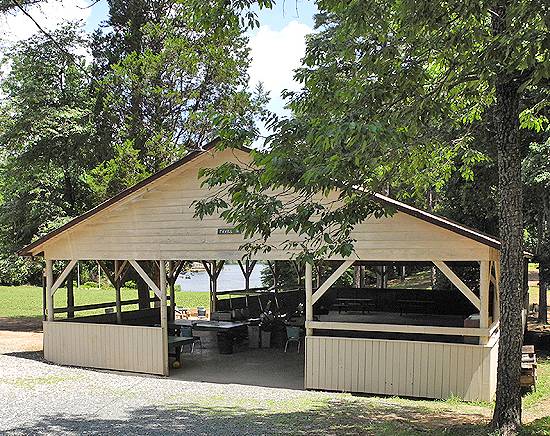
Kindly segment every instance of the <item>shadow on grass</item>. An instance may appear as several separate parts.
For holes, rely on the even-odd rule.
[[[464,424],[464,415],[454,415],[450,412],[445,412],[441,415],[431,416],[420,410],[402,406],[378,407],[346,401],[328,401],[305,410],[271,410],[260,407],[217,406],[199,405],[190,403],[159,407],[144,407],[132,410],[121,418],[110,418],[91,416],[74,416],[62,414],[42,417],[34,423],[11,429],[3,434],[9,435],[28,434],[85,434],[89,435],[120,434],[174,435],[178,434],[217,435],[253,435],[276,434],[302,435],[309,434],[322,436],[327,435],[418,435],[422,434],[445,435],[485,435],[490,434],[481,418],[477,417],[478,423]]]
[[[550,436],[550,416],[549,416],[535,420],[524,426],[520,434],[522,435],[537,436]]]

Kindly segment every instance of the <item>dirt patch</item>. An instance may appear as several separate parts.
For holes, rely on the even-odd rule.
[[[0,331],[0,354],[4,354],[17,352],[40,351],[43,349],[43,334],[35,332],[24,332]]]
[[[25,332],[42,332],[42,319],[35,317],[0,317],[0,331]]]
[[[548,417],[548,414],[550,410],[550,399],[544,399],[536,404],[536,406],[532,409],[527,411],[523,411],[522,418],[523,423],[529,423],[539,419]]]
[[[528,280],[531,281],[537,281],[538,283],[539,277],[539,271],[537,270],[529,270],[528,275]]]
[[[19,352],[24,352],[41,351],[43,347],[42,320],[39,318],[24,317],[18,318],[0,317],[0,354]]]

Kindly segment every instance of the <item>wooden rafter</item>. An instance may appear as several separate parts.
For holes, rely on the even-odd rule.
[[[50,292],[52,296],[56,291],[62,284],[65,280],[74,267],[78,261],[76,260],[71,260],[55,281],[51,287]]]
[[[453,284],[463,293],[479,311],[481,307],[480,299],[473,292],[448,266],[445,262],[441,261],[434,260],[433,263],[451,282]]]
[[[129,260],[129,261],[132,266],[141,277],[155,294],[159,299],[162,299],[162,294],[160,289],[159,288],[150,277],[143,269],[136,260]]]
[[[169,274],[168,279],[170,284],[173,285],[177,279],[183,268],[184,267],[185,261],[181,260],[182,261],[178,261],[175,267],[173,267]]]
[[[103,270],[109,281],[113,286],[113,287],[117,288],[118,285],[117,280],[116,273],[110,271],[105,261],[99,260],[97,261],[101,269],[102,270]]]
[[[315,304],[336,281],[350,266],[352,266],[355,260],[345,260],[326,280],[323,284],[319,286],[319,287],[312,297],[312,304]]]
[[[218,262],[214,261],[210,262],[206,261],[202,261],[207,273],[211,279],[217,279],[223,267],[225,261],[223,260],[222,260]]]

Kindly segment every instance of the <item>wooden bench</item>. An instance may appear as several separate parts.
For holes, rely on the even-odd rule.
[[[400,317],[405,313],[410,313],[408,309],[415,307],[421,309],[419,310],[424,310],[424,313],[429,313],[427,308],[431,308],[435,305],[434,301],[430,300],[406,299],[396,301],[400,306]]]
[[[338,313],[352,311],[361,311],[363,314],[370,311],[371,307],[374,307],[374,300],[369,298],[336,298],[336,303],[332,306],[338,309]]]
[[[179,363],[182,350],[185,345],[192,345],[194,340],[193,337],[172,336],[168,336],[168,340],[169,356],[174,357]],[[169,352],[172,348],[175,352]]]

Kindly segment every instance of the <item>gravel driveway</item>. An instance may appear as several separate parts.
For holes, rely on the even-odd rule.
[[[246,434],[294,434],[314,432],[318,434],[358,433],[358,428],[349,428],[341,432],[325,420],[330,414],[321,413],[314,421],[307,414],[315,409],[323,410],[333,396],[328,394],[249,386],[178,381],[159,377],[132,375],[53,365],[42,361],[40,352],[0,354],[0,433],[9,435],[30,434],[184,434],[188,433],[229,435]]]
[[[346,394],[316,392],[231,384],[194,382],[158,377],[100,371],[54,365],[43,361],[41,352],[25,352],[0,354],[0,435],[80,434],[85,435],[163,435],[182,434],[205,435],[261,435],[265,434],[318,435],[411,435],[431,433],[436,434],[472,434],[487,418],[476,409],[466,414],[460,414],[443,403],[414,403],[391,399],[359,397]],[[437,409],[429,413],[426,404]]]

